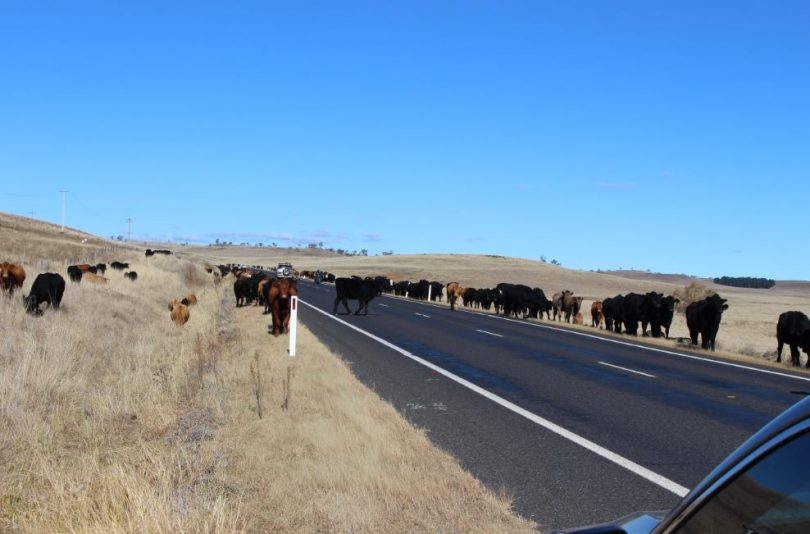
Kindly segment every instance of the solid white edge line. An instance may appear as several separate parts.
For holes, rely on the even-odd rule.
[[[476,329],[476,331],[482,333],[497,337],[501,338],[505,337],[503,335],[495,333],[480,329]]]
[[[596,363],[603,365],[632,373],[638,374],[647,377],[652,378],[656,378],[656,376],[639,371],[619,366],[608,363],[603,361],[599,361]]]
[[[307,302],[299,299],[299,303],[303,304],[324,315],[417,362],[443,375],[461,385],[515,413],[600,456],[683,498],[689,491],[687,488],[591,441],[572,432],[474,384],[377,336],[328,313]]]

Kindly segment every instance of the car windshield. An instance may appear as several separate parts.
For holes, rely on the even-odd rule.
[[[679,532],[694,533],[719,532],[766,533],[806,533],[810,519],[810,463],[807,458],[810,447],[810,431],[792,440],[756,463],[737,477],[691,517]]]

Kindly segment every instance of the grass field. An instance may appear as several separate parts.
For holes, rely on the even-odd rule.
[[[0,480],[0,531],[19,532],[481,532],[529,532],[535,525],[512,514],[508,495],[495,495],[460,467],[455,459],[433,447],[423,431],[413,428],[392,408],[354,378],[347,366],[300,325],[298,355],[294,360],[286,355],[287,337],[274,338],[266,332],[269,320],[258,307],[235,308],[229,279],[218,285],[195,258],[157,256],[147,260],[141,252],[73,231],[59,233],[54,226],[0,214],[0,261],[21,262],[28,273],[22,292],[0,298]],[[120,272],[108,270],[109,285],[68,282],[60,311],[47,309],[40,318],[23,313],[22,298],[39,272],[54,271],[64,275],[68,262],[126,260],[140,276],[132,283]],[[186,326],[177,328],[170,320],[167,301],[191,292],[199,297]]]
[[[456,281],[468,287],[492,287],[500,282],[521,283],[543,289],[548,296],[566,288],[584,297],[583,308],[586,324],[590,323],[589,310],[593,300],[614,296],[620,293],[656,291],[669,294],[693,281],[698,281],[728,300],[729,308],[724,314],[717,339],[718,354],[733,358],[754,359],[761,362],[774,357],[776,348],[775,329],[779,313],[790,310],[799,310],[810,315],[810,281],[780,281],[771,289],[746,289],[717,285],[710,281],[681,275],[656,274],[630,271],[603,273],[574,270],[530,260],[497,256],[459,255],[446,254],[355,257],[340,256],[317,250],[281,249],[227,246],[223,247],[184,247],[179,250],[217,262],[231,262],[272,266],[280,260],[291,261],[296,268],[307,270],[323,269],[340,276],[357,275],[384,275],[396,280],[418,280],[422,278],[444,282]],[[689,338],[684,315],[678,312],[673,322],[671,337]],[[643,339],[663,346],[678,347],[677,341]]]

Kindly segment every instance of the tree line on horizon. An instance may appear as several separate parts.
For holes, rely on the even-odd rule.
[[[747,288],[760,288],[769,289],[773,287],[776,283],[774,279],[770,279],[758,277],[733,277],[723,276],[718,278],[713,279],[714,283],[729,286]]]

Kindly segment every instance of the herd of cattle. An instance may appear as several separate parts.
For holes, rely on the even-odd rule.
[[[59,273],[45,272],[38,275],[34,281],[28,294],[23,296],[23,303],[26,311],[36,316],[44,314],[39,305],[46,304],[55,311],[60,308],[66,285],[65,280]],[[95,284],[107,284],[110,280],[105,275],[108,268],[107,263],[99,263],[94,265],[83,263],[68,266],[66,270],[68,277],[72,282],[79,283],[83,281]],[[21,289],[26,277],[26,273],[24,267],[18,263],[1,262],[0,267],[0,287],[4,293],[11,295],[17,289]],[[175,324],[181,326],[187,322],[190,315],[187,307],[197,303],[197,298],[194,294],[190,294],[182,299],[174,299],[169,303],[170,317]],[[137,280],[138,276],[137,272],[130,269],[129,263],[114,261],[109,264],[110,269],[123,272],[123,277],[133,282]],[[147,257],[157,254],[172,254],[167,250],[157,250],[153,251],[148,249],[145,253]]]
[[[466,288],[454,281],[446,285],[435,281],[421,280],[417,282],[403,281],[395,282],[383,276],[363,278],[355,276],[335,279],[336,295],[332,312],[336,315],[340,302],[350,314],[347,299],[360,302],[355,314],[367,314],[368,304],[373,298],[384,293],[421,300],[442,301],[443,292],[453,311],[459,298],[464,307],[487,310],[506,317],[542,319],[544,314],[547,319],[584,324],[581,308],[583,298],[568,290],[555,293],[549,300],[542,289],[519,284],[502,283],[493,288],[480,289]],[[591,306],[591,327],[606,328],[614,332],[638,336],[640,325],[642,336],[664,337],[668,340],[678,298],[657,292],[649,292],[645,294],[631,293],[595,301]],[[691,343],[713,351],[723,312],[728,308],[727,300],[714,294],[686,306],[685,313]],[[783,346],[788,343],[791,353],[791,363],[799,366],[799,348],[808,355],[806,367],[810,367],[810,319],[800,311],[789,311],[780,315],[777,325],[777,362],[781,361]]]
[[[59,309],[65,288],[65,280],[60,274],[51,272],[40,273],[34,281],[28,295],[23,295],[23,304],[27,312],[37,316],[43,314],[40,305],[47,303],[52,309]],[[100,263],[96,265],[82,264],[68,266],[67,273],[71,281],[79,283],[83,280],[98,284],[106,284],[109,279],[103,276],[107,268],[106,263]],[[0,284],[4,293],[13,294],[14,290],[21,288],[26,277],[24,266],[16,263],[2,262],[0,266]],[[110,264],[111,269],[120,270],[129,269],[128,264],[115,261]],[[137,272],[129,271],[123,275],[133,281],[137,279]]]
[[[267,270],[260,266],[248,267],[231,265],[217,265],[221,278],[231,273],[235,279],[233,287],[237,307],[242,307],[250,305],[263,306],[263,314],[271,314],[270,332],[275,336],[289,333],[289,327],[292,297],[298,294],[296,278],[302,274],[297,271],[293,271],[293,278],[278,277],[275,270]]]

